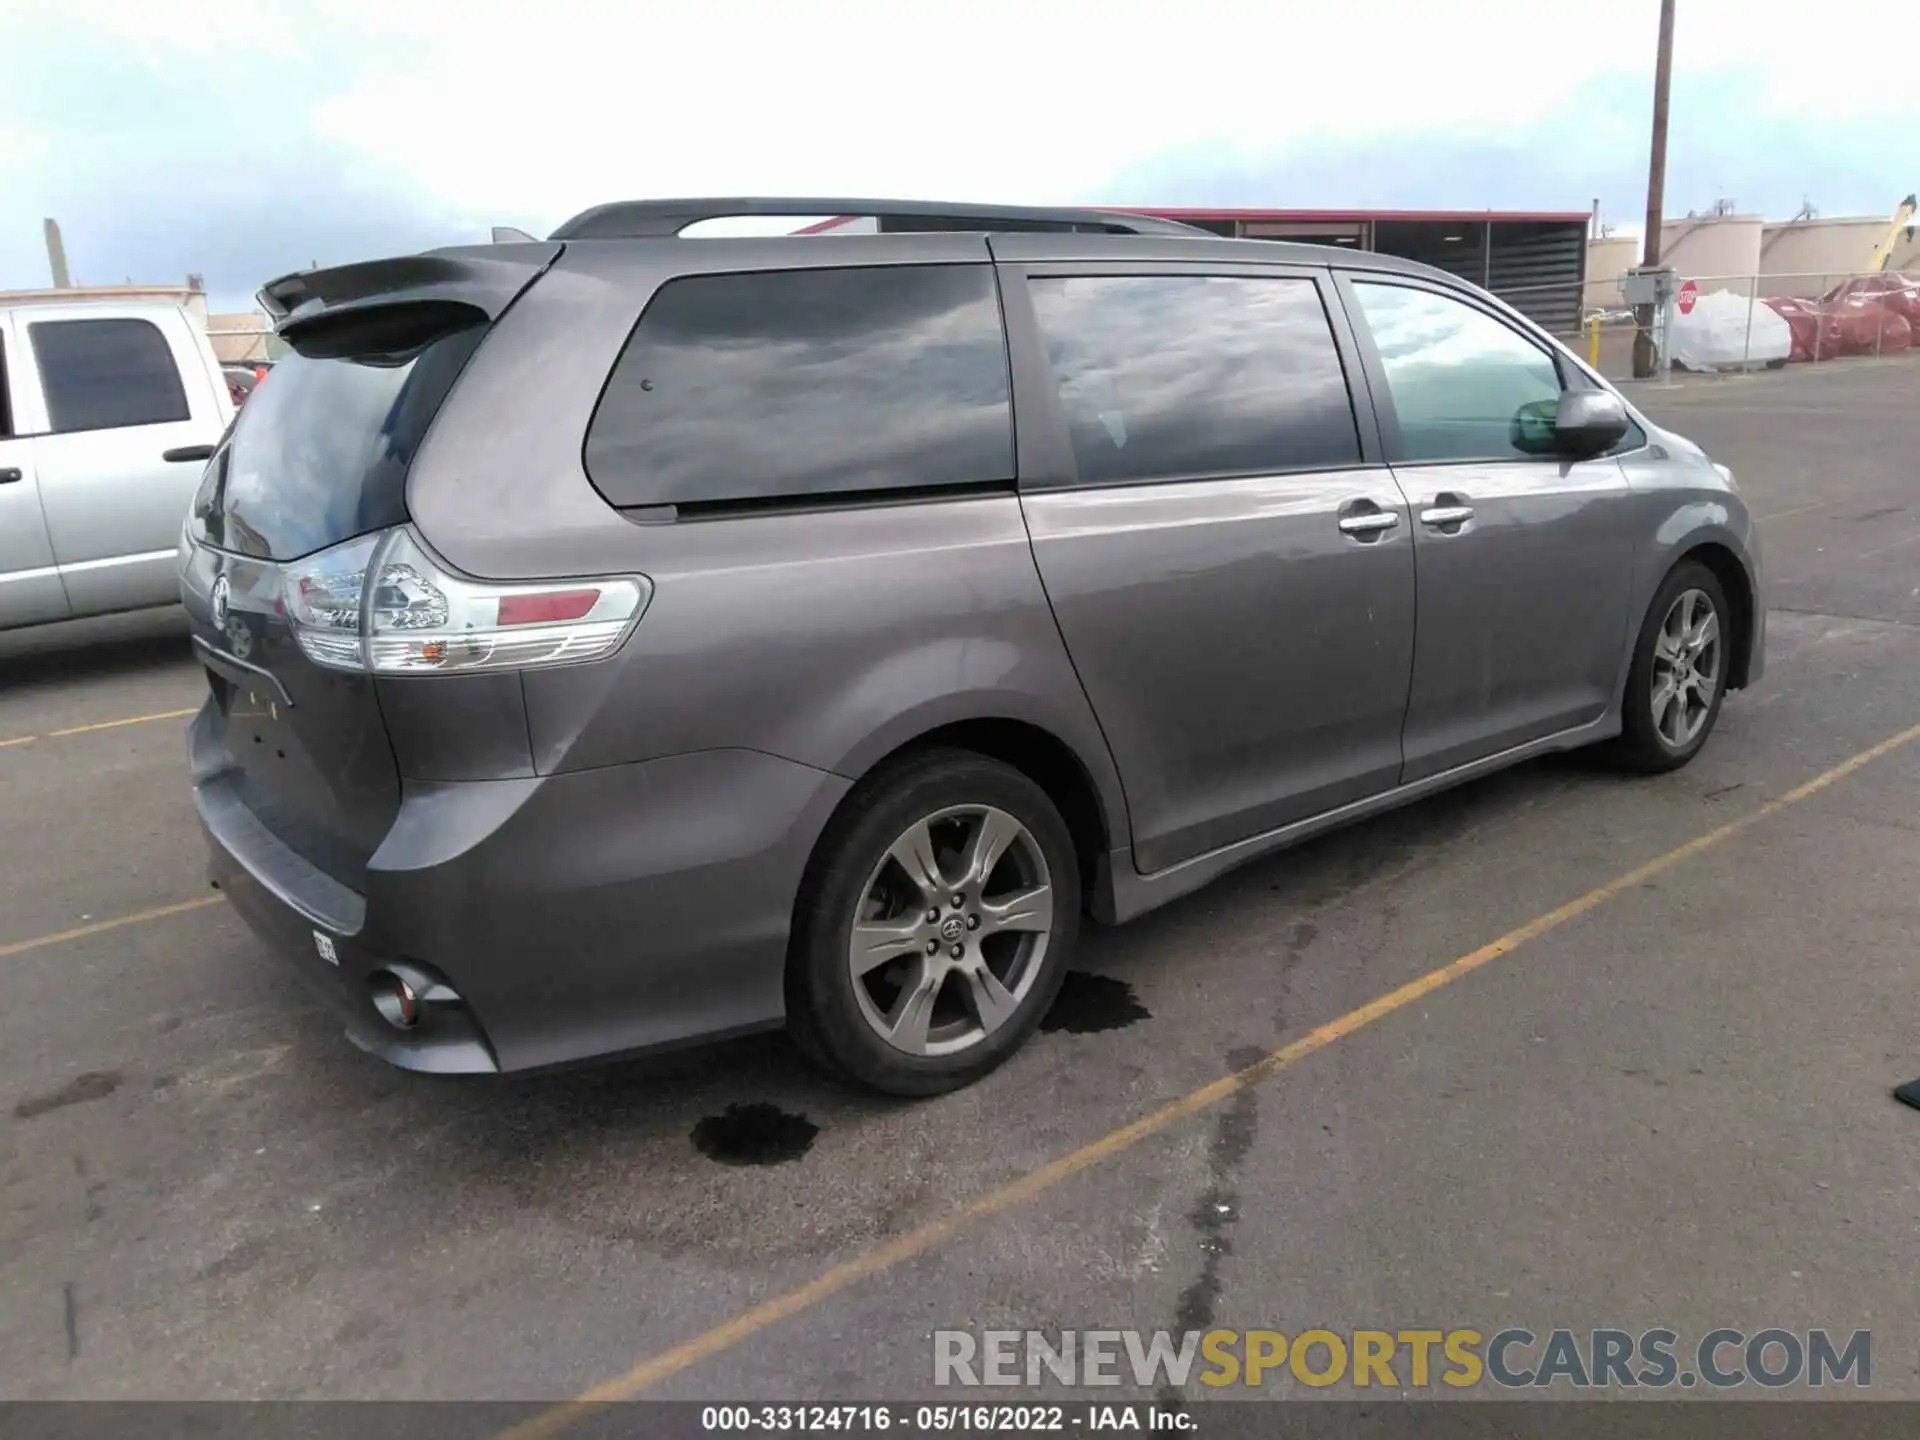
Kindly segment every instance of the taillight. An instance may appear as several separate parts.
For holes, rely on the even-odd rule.
[[[430,559],[409,531],[402,528],[353,540],[289,567],[284,580],[286,609],[303,652],[316,663],[332,668],[377,673],[437,673],[524,668],[599,659],[617,650],[650,599],[650,583],[638,576],[509,585],[488,584],[453,575]]]

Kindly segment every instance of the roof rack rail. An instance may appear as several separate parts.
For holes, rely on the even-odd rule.
[[[552,233],[551,240],[677,236],[689,226],[709,219],[758,216],[827,216],[870,217],[901,230],[1061,230],[1119,234],[1204,235],[1211,233],[1170,219],[1108,210],[1073,208],[1051,208],[874,199],[741,197],[728,199],[683,199],[616,202],[593,207],[572,217]]]

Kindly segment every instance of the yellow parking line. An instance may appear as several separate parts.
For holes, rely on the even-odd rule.
[[[56,738],[166,720],[190,717],[197,712],[197,707],[181,709],[71,727],[50,732],[48,738]]]
[[[0,959],[5,959],[37,949],[220,904],[223,898],[218,894],[159,906],[24,940],[0,944]]]
[[[1891,736],[1736,819],[1683,844],[1312,1031],[1290,1043],[996,1189],[956,1211],[831,1268],[812,1281],[767,1300],[678,1345],[639,1361],[630,1369],[504,1432],[501,1440],[540,1440],[585,1417],[592,1406],[628,1399],[693,1366],[733,1348],[774,1325],[812,1307],[859,1282],[926,1252],[968,1225],[1010,1209],[1188,1117],[1201,1112],[1536,939],[1850,775],[1884,755],[1920,738],[1920,724]]]
[[[29,734],[0,741],[0,749],[26,745],[40,740],[65,737],[160,721],[187,718],[197,713],[197,707],[148,714],[64,728],[43,734]]]

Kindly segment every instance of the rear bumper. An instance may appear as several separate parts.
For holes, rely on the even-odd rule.
[[[205,710],[191,728],[195,799],[209,844],[211,877],[255,931],[291,961],[339,1013],[353,1042],[401,1067],[444,1073],[514,1072],[772,1027],[783,1021],[786,938],[802,872],[821,829],[850,784],[843,778],[755,751],[707,751],[585,772],[482,782],[408,783],[396,821],[370,861],[364,894],[348,889],[295,854],[241,803],[229,782]],[[369,977],[396,961],[423,968],[450,986],[462,1003],[427,1006],[417,1027],[402,1032],[384,1022],[372,1002]]]
[[[432,1073],[455,1074],[496,1073],[502,1066],[474,1011],[467,1007],[427,1007],[415,1029],[400,1032],[382,1021],[372,1003],[371,976],[398,958],[364,944],[359,934],[332,929],[268,875],[278,856],[240,849],[231,832],[219,828],[218,803],[210,817],[206,791],[196,793],[210,850],[209,877],[256,934],[284,956],[340,1017],[349,1038],[359,1047],[401,1068]],[[322,939],[334,960],[321,958]]]

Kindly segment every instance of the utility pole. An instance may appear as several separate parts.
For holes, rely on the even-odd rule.
[[[1661,0],[1643,258],[1643,266],[1653,268],[1660,262],[1663,200],[1666,162],[1675,0]],[[1652,331],[1655,313],[1651,306],[1637,309],[1632,371],[1637,378],[1649,378],[1655,373],[1657,358]]]
[[[59,225],[53,217],[45,218],[43,227],[53,286],[57,289],[71,288],[66,256]]]

